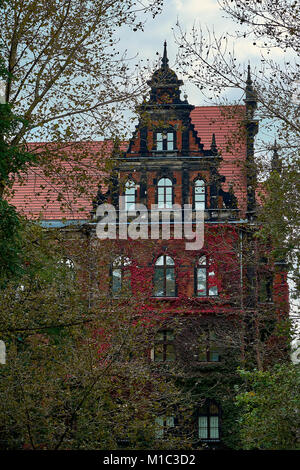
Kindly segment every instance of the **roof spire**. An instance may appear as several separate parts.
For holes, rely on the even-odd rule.
[[[162,63],[161,67],[166,70],[168,67],[168,63],[169,61],[167,57],[167,43],[168,42],[164,41],[164,50],[163,54]]]
[[[278,152],[279,148],[277,144],[276,137],[274,143],[272,150],[273,148],[273,154],[271,162],[271,167],[272,171],[276,171],[279,173],[281,173],[282,167],[282,162],[279,156]]]
[[[253,83],[251,77],[251,69],[250,64],[249,62],[248,67],[247,76],[245,92],[246,92],[246,97],[245,101],[249,103],[253,103],[253,104],[256,109],[256,93],[253,87]]]
[[[212,153],[215,154],[217,154],[218,153],[217,148],[216,142],[215,133],[212,134],[212,139],[211,146],[210,148]]]

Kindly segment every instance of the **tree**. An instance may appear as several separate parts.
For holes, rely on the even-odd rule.
[[[207,35],[196,24],[189,35],[180,26],[177,38],[179,49],[179,61],[182,69],[201,91],[218,105],[226,103],[223,93],[233,88],[247,93],[246,99],[257,103],[255,115],[250,117],[253,123],[259,118],[263,136],[256,141],[256,157],[249,170],[259,175],[254,184],[256,194],[256,234],[248,237],[248,251],[245,255],[245,262],[249,267],[249,278],[256,278],[255,283],[247,285],[255,298],[268,295],[267,265],[272,266],[269,275],[278,277],[279,266],[285,266],[297,286],[293,294],[297,296],[299,289],[299,159],[300,152],[299,141],[300,128],[298,91],[299,93],[299,26],[297,19],[300,4],[289,0],[267,1],[247,0],[243,2],[222,0],[219,5],[226,14],[240,25],[236,30],[218,37],[210,30]],[[298,407],[292,397],[289,403],[289,391],[295,387],[297,370],[284,364],[288,354],[276,356],[280,349],[287,352],[290,342],[290,333],[287,312],[287,295],[279,289],[273,293],[277,299],[277,311],[268,305],[253,303],[244,324],[250,349],[256,353],[246,368],[249,372],[242,374],[246,392],[237,398],[241,406],[241,429],[242,443],[245,448],[296,448],[294,424],[298,418]],[[237,43],[250,39],[261,56],[255,68],[248,66],[248,74],[245,73],[245,66],[239,63],[232,44],[232,35]],[[279,60],[276,55],[272,56],[275,47],[285,54],[285,60]],[[287,372],[281,386],[274,383]],[[277,368],[273,368],[274,360],[278,362]],[[224,119],[230,118],[225,112]]]
[[[141,95],[143,84],[138,73],[133,73],[125,53],[120,52],[118,31],[126,26],[133,32],[142,29],[147,14],[155,16],[161,11],[163,0],[146,2],[101,0],[83,1],[67,0],[61,1],[32,0],[28,2],[10,0],[3,3],[0,24],[2,34],[0,46],[2,60],[7,72],[5,79],[5,100],[16,114],[24,117],[11,131],[7,143],[13,146],[19,146],[31,140],[38,140],[40,144],[30,147],[37,157],[36,166],[31,166],[31,171],[36,172],[42,171],[47,184],[59,183],[64,186],[57,194],[62,203],[66,201],[65,193],[70,186],[76,194],[82,194],[92,187],[88,197],[94,196],[101,178],[99,170],[105,166],[104,158],[111,150],[108,143],[97,154],[87,151],[86,145],[80,145],[80,141],[103,139],[123,135],[122,108],[128,108]],[[0,186],[1,197],[5,188]],[[40,142],[52,142],[48,146]]]
[[[26,127],[26,121],[13,113],[10,104],[6,103],[1,94],[0,99],[0,152],[1,156],[0,165],[0,286],[10,277],[16,275],[20,270],[21,265],[20,252],[20,242],[19,233],[21,224],[15,208],[6,201],[3,197],[4,188],[10,184],[11,177],[17,177],[20,173],[26,169],[27,165],[32,164],[35,160],[35,156],[26,151],[23,146],[10,145],[10,141],[11,135],[19,128],[20,124]],[[9,79],[11,75],[5,67],[4,62],[0,55],[0,85],[2,84],[2,80]],[[0,2],[0,9],[4,8],[2,2]],[[3,93],[1,88],[0,93]]]
[[[22,234],[24,268],[22,276],[7,283],[1,294],[0,309],[0,333],[7,346],[7,363],[1,366],[0,399],[0,445],[2,449],[69,449],[162,448],[190,446],[190,440],[179,435],[165,435],[163,440],[155,440],[157,429],[155,418],[164,414],[171,415],[175,408],[189,410],[190,402],[187,393],[183,394],[164,374],[156,373],[154,381],[152,367],[147,346],[152,335],[147,325],[153,324],[154,319],[138,313],[144,296],[129,297],[125,289],[121,297],[113,299],[105,293],[105,284],[109,282],[108,267],[113,247],[109,250],[88,242],[83,233],[80,238],[77,230],[69,232],[69,237],[59,231],[52,230],[47,232],[36,225],[26,222]]]
[[[274,151],[281,164],[280,203],[284,209],[284,215],[278,210],[270,212],[270,207],[278,197],[278,191],[270,181],[267,195],[265,190],[257,191],[263,201],[269,200],[262,214],[263,227],[260,233],[266,239],[271,236],[275,250],[281,251],[282,257],[286,256],[290,264],[290,271],[294,280],[298,283],[299,253],[297,249],[299,245],[299,137],[300,130],[299,107],[297,96],[299,89],[299,26],[297,20],[299,9],[298,3],[291,0],[280,0],[275,2],[248,0],[244,2],[222,0],[220,4],[223,11],[240,25],[240,29],[217,37],[213,32],[205,33],[196,24],[189,35],[180,28],[177,40],[179,47],[179,61],[183,70],[203,94],[219,104],[224,103],[224,91],[235,88],[244,92],[246,75],[244,66],[238,62],[234,49],[230,49],[232,35],[237,43],[251,39],[261,56],[259,63],[251,72],[255,90],[255,98],[258,104],[255,118],[260,120],[261,134],[267,136],[256,141],[256,169],[259,173],[259,177],[265,179],[270,169],[270,152]],[[274,47],[286,54],[286,60],[277,60],[271,57]],[[274,138],[278,138],[274,149]],[[197,67],[192,66],[197,63]]]
[[[277,450],[299,449],[299,408],[300,404],[298,391],[300,378],[299,371],[299,366],[290,364],[285,365],[278,365],[267,371],[242,371],[240,372],[245,384],[241,387],[237,396],[237,404],[242,410],[242,414],[240,419],[242,447],[247,450],[252,449]]]

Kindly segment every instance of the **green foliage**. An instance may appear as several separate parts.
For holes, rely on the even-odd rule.
[[[20,248],[20,220],[14,207],[0,198],[0,286],[8,278],[19,273],[21,269]]]
[[[278,364],[271,369],[266,371],[249,371],[241,370],[240,374],[244,381],[244,385],[240,389],[236,399],[237,403],[241,410],[241,416],[240,420],[242,448],[247,450],[252,449],[277,450],[284,449],[284,450],[299,449],[299,427],[300,423],[299,414],[300,405],[299,392],[300,381],[299,366],[288,364]]]

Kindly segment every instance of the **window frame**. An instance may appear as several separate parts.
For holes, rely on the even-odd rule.
[[[154,148],[156,152],[174,152],[177,148],[176,143],[176,131],[172,129],[165,129],[163,130],[159,130],[155,131],[154,136]],[[167,148],[169,147],[169,143],[173,143],[172,148]],[[157,148],[159,143],[161,143],[161,148]],[[172,135],[172,139],[169,139],[169,135]],[[158,139],[158,136],[162,137]],[[165,138],[163,137],[166,136]]]
[[[164,254],[159,256],[156,260],[154,265],[153,286],[153,296],[156,298],[173,298],[177,297],[177,289],[176,278],[175,263],[173,258],[166,254]],[[166,289],[168,288],[167,281],[167,277],[168,271],[173,271],[173,280],[171,292]],[[162,277],[163,281],[163,295],[156,295],[157,288],[157,284],[155,284],[161,280]],[[172,261],[172,264],[167,264],[167,257]],[[163,270],[163,276],[157,276],[157,273],[161,272]],[[161,258],[163,258],[163,263],[158,265],[158,263]]]
[[[203,406],[198,409],[197,418],[197,431],[198,439],[205,442],[221,442],[221,409],[219,405],[215,401],[211,400],[207,400]],[[213,427],[211,425],[212,422],[211,418],[217,418],[217,431],[218,437],[211,437],[211,431]],[[201,428],[206,430],[206,437],[200,436],[200,418],[205,418],[206,422],[206,426]],[[211,409],[212,405],[213,406],[217,407],[217,412],[212,414]]]
[[[257,297],[259,303],[273,303],[273,298],[274,292],[273,294],[274,275],[273,271],[270,269],[270,265],[267,258],[260,258],[259,265],[257,275]]]
[[[131,291],[131,272],[129,267],[132,262],[130,258],[120,255],[113,260],[110,266],[110,287],[111,295],[116,298],[121,296],[125,294],[125,292],[121,293],[123,292],[124,288],[125,279],[128,284],[128,293],[132,292]],[[118,290],[114,291],[114,271],[120,271],[120,287]],[[117,266],[114,264],[119,263]]]
[[[205,211],[207,207],[207,200],[206,187],[206,183],[204,179],[199,177],[200,178],[196,178],[193,183],[193,209],[196,210],[203,210]],[[200,195],[204,194],[204,200],[202,201],[196,201],[196,196],[198,196],[196,193],[197,183],[198,182],[203,182],[204,193],[199,193],[199,197]],[[197,209],[196,206],[196,204],[202,202],[204,203],[204,208]],[[200,187],[202,186],[197,186]]]
[[[161,439],[165,438],[168,433],[172,432],[176,425],[176,417],[174,416],[170,416],[163,415],[155,417],[155,421],[156,428],[155,431],[155,438],[157,439]],[[168,420],[172,420],[172,424],[168,424],[167,422]],[[162,420],[163,422],[162,424],[158,423],[158,420]],[[159,425],[159,428],[157,428],[157,425]]]
[[[216,340],[215,333],[210,328],[206,328],[206,329],[202,331],[203,340],[204,344],[204,351],[200,351],[200,347],[199,346],[198,355],[198,361],[202,363],[220,363],[222,359],[221,356],[219,348],[213,349],[212,345],[214,340],[215,342]],[[213,360],[212,357],[213,354],[217,354],[218,358],[217,360]],[[203,360],[201,357],[202,355],[204,358]]]
[[[159,210],[164,209],[171,209],[174,202],[174,184],[171,178],[166,176],[163,176],[158,179],[156,186],[156,192],[157,206]],[[160,201],[160,196],[163,196],[162,201]],[[171,192],[166,190],[171,189]],[[161,185],[160,182],[164,182]],[[168,183],[166,182],[170,182],[170,184]]]
[[[125,211],[135,211],[136,202],[137,196],[137,189],[136,184],[132,179],[128,179],[126,183],[125,184],[125,189],[124,193],[125,199]],[[128,190],[130,191],[131,190],[134,189],[134,192],[130,194],[126,194],[127,189]],[[128,201],[127,198],[129,197],[133,197],[135,199],[132,201]],[[128,204],[129,204],[132,206],[130,209],[130,205],[128,208]]]
[[[209,275],[215,275],[214,271],[209,272],[210,263],[209,258],[207,254],[202,254],[196,258],[197,260],[194,266],[194,293],[195,297],[200,298],[215,297],[215,298],[219,296],[218,288],[217,284],[209,287]],[[200,270],[205,271],[205,276],[203,276],[203,282],[205,282],[205,289],[199,289],[199,281],[198,279]],[[212,289],[216,289],[217,294],[212,293]],[[200,264],[201,259],[206,260]]]
[[[154,339],[153,356],[153,362],[158,363],[167,363],[176,361],[176,350],[174,344],[174,329],[160,329],[156,334]],[[162,359],[160,360],[157,359],[157,348],[162,345],[162,350],[160,354],[162,354]],[[168,356],[170,353],[168,350],[171,345],[171,355],[175,358],[173,359],[168,359]],[[158,334],[163,334],[162,339],[158,339]],[[167,337],[169,333],[172,337]]]

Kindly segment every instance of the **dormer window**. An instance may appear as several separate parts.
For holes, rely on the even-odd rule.
[[[158,132],[154,135],[156,135],[156,150],[159,151],[171,151],[175,149],[175,133],[172,131],[168,131],[164,132]]]

